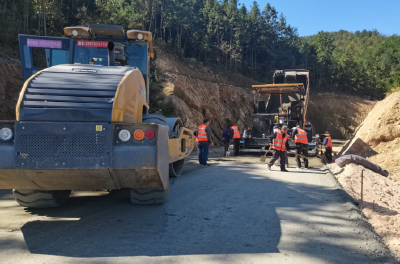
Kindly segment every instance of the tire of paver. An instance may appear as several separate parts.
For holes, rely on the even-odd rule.
[[[13,189],[13,195],[17,203],[18,203],[22,206],[30,208],[41,208],[56,207],[61,205],[67,201],[70,195],[71,191],[69,190],[44,191],[42,190],[29,190]]]
[[[166,189],[162,188],[154,188],[130,189],[130,199],[132,204],[139,205],[161,205],[165,203],[168,195],[169,190],[169,183],[167,183],[168,185]]]

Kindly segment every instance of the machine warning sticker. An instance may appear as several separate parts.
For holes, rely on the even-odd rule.
[[[96,131],[102,131],[103,130],[102,125],[96,125]]]
[[[77,46],[86,47],[94,47],[103,48],[107,48],[108,42],[109,41],[88,41],[78,40],[77,42]]]
[[[27,45],[28,47],[47,48],[61,49],[62,47],[62,41],[60,40],[53,40],[35,39],[27,39]]]

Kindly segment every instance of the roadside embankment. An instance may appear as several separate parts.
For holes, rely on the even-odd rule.
[[[345,145],[339,155],[354,154],[362,156],[388,170],[390,174],[389,178],[400,183],[400,91],[392,94],[385,99],[377,103],[360,126],[356,130],[353,136]]]
[[[400,258],[400,92],[396,92],[376,104],[365,119],[355,131],[354,135],[348,140],[340,151],[339,156],[349,154],[359,155],[380,166],[389,171],[389,175],[387,178],[380,175],[360,166],[352,164],[347,165],[343,168],[339,168],[336,164],[330,164],[328,167],[338,180],[346,191],[355,199],[361,201],[361,171],[363,171],[363,207],[362,211],[374,227],[377,233],[382,236],[389,248]]]
[[[400,258],[400,183],[394,181],[355,164],[350,164],[341,169],[337,164],[330,164],[328,167],[346,191],[356,200],[361,204],[361,172],[363,169],[363,196],[362,211],[374,227],[376,232],[383,238],[387,246]]]

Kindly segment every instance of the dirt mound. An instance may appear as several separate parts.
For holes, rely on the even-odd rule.
[[[400,184],[362,167],[353,164],[347,165],[342,169],[334,163],[327,166],[336,177],[345,190],[354,198],[360,202],[361,194],[361,170],[364,170],[363,175],[364,176],[363,183],[364,188],[363,193],[363,212],[369,219],[369,220],[374,227],[377,233],[383,237],[388,247],[400,258]]]
[[[364,98],[356,96],[328,93],[324,93],[322,94],[311,94],[307,114],[307,118],[313,125],[315,132],[321,134],[328,130],[334,139],[350,139],[356,129],[363,121],[376,103],[375,101],[368,100]]]
[[[391,179],[398,181],[400,181],[400,96],[400,92],[392,94],[382,101],[378,102],[361,125],[357,129],[354,135],[345,145],[339,155],[352,154],[363,156],[372,162],[376,163],[389,171]]]
[[[251,85],[259,82],[243,76],[219,69],[213,69],[191,61],[183,60],[160,49],[156,49],[156,58],[153,66],[156,81],[151,85],[153,96],[150,100],[151,110],[159,112],[167,116],[179,116],[188,128],[195,130],[202,123],[204,116],[211,118],[211,127],[213,140],[221,141],[222,131],[226,126],[228,122],[235,124],[242,130],[251,124],[251,115],[253,111],[253,97],[251,91]]]
[[[23,85],[22,71],[19,63],[14,59],[8,57],[0,53],[0,116],[0,120],[15,120],[15,108],[18,98],[20,92]]]

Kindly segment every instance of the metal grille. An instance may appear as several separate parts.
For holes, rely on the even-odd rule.
[[[102,158],[107,155],[106,144],[106,137],[102,135],[91,134],[77,135],[69,137],[65,137],[61,135],[45,134],[28,134],[20,136],[20,155],[26,158],[28,157],[33,158]]]

